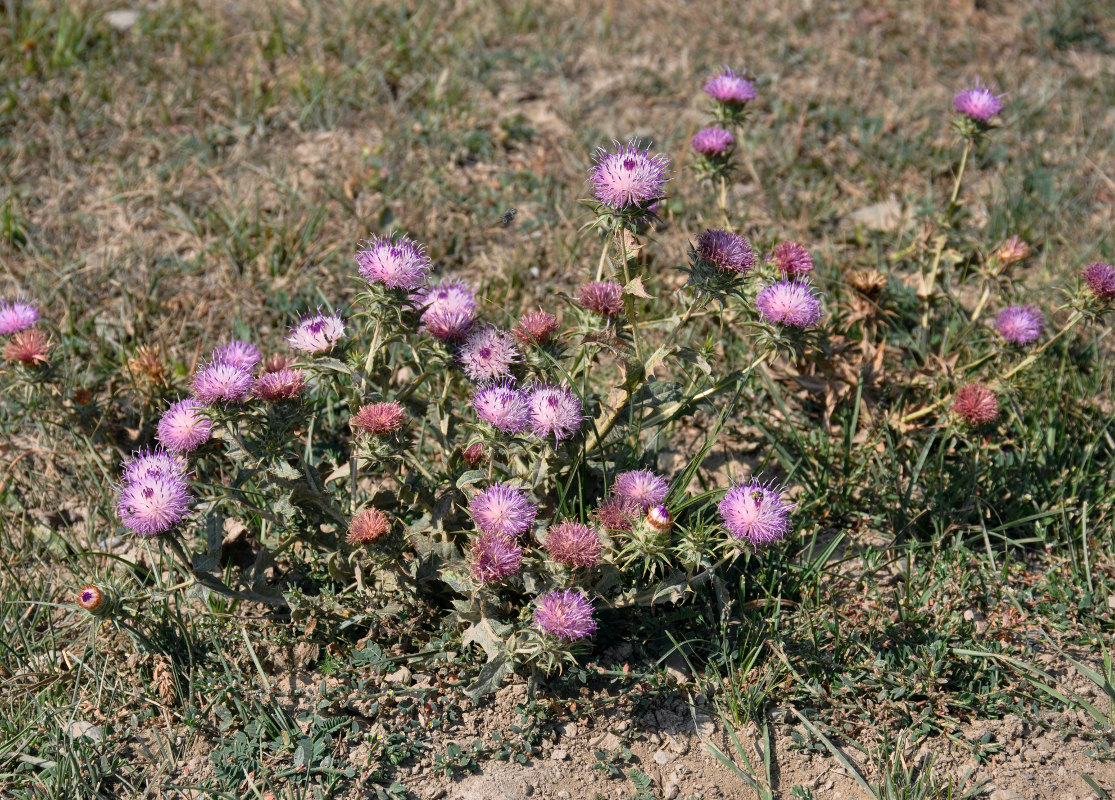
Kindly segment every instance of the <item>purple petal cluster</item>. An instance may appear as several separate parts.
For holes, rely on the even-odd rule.
[[[127,483],[160,475],[169,475],[184,474],[186,465],[182,458],[163,449],[156,448],[136,451],[125,462],[123,466],[123,480]]]
[[[223,361],[215,361],[197,371],[194,376],[191,385],[194,396],[203,404],[210,405],[243,401],[250,393],[254,382],[251,371]]]
[[[212,350],[211,361],[216,362],[220,361],[245,370],[253,370],[262,359],[262,355],[258,348],[250,343],[239,340],[235,340]]]
[[[615,316],[623,313],[623,287],[617,283],[608,281],[593,281],[580,286],[578,292],[578,299],[581,306],[586,309],[607,317]]]
[[[760,315],[769,322],[799,328],[807,328],[816,324],[821,318],[821,305],[808,282],[783,280],[766,287],[758,293],[755,303]]]
[[[1033,305],[1010,306],[1000,312],[996,320],[995,328],[1006,341],[1017,346],[1024,346],[1032,343],[1040,337],[1044,330],[1044,320],[1042,314],[1034,306]]]
[[[173,403],[161,417],[157,427],[156,438],[163,447],[170,452],[182,454],[190,452],[210,438],[213,424],[203,413],[203,407],[190,397]]]
[[[1084,269],[1083,276],[1086,284],[1093,295],[1101,301],[1109,301],[1115,298],[1115,266],[1105,263],[1097,262],[1089,265]]]
[[[461,341],[466,337],[476,319],[476,303],[473,291],[461,280],[446,280],[419,293],[416,297],[418,305],[426,307],[420,318],[425,330],[436,338],[449,342]]]
[[[492,326],[487,326],[471,334],[461,348],[459,358],[465,372],[473,381],[481,381],[509,375],[511,364],[519,360],[519,351],[511,334]]]
[[[565,521],[550,528],[543,546],[554,560],[570,568],[592,567],[599,562],[603,547],[600,537],[594,529],[582,523],[571,521]]]
[[[720,71],[706,82],[703,87],[704,92],[717,101],[729,105],[743,105],[757,97],[757,90],[752,82],[726,68]]]
[[[296,398],[305,390],[306,380],[301,370],[293,369],[282,369],[274,372],[265,372],[256,379],[254,387],[254,392],[256,396],[268,402],[277,402]]]
[[[752,269],[755,263],[755,255],[749,241],[743,236],[723,230],[707,230],[698,236],[696,248],[697,255],[703,260],[713,265],[722,271],[743,274]]]
[[[1001,113],[1003,109],[1003,104],[999,96],[995,95],[989,88],[980,84],[977,79],[976,85],[957,93],[953,99],[953,107],[956,113],[962,114],[977,122],[985,124],[989,122],[991,118]]]
[[[719,505],[719,510],[724,526],[734,538],[748,541],[757,549],[760,544],[766,544],[783,539],[790,528],[790,516],[793,506],[783,500],[781,490],[769,485],[752,481],[732,487],[726,494]]]
[[[531,428],[534,435],[543,438],[554,437],[555,444],[571,436],[580,429],[583,418],[583,409],[580,399],[567,387],[555,385],[541,385],[531,391],[529,398]]]
[[[355,256],[361,276],[371,283],[379,283],[390,289],[401,289],[412,291],[424,285],[430,266],[430,259],[422,246],[404,235],[399,237],[372,237]]]
[[[287,338],[288,342],[293,349],[312,354],[316,354],[330,351],[344,337],[345,329],[344,322],[339,315],[329,315],[319,311],[312,315],[302,319],[291,331]]]
[[[693,150],[699,154],[710,157],[722,157],[728,154],[734,146],[735,142],[733,135],[728,130],[717,127],[709,127],[700,130],[692,137],[690,143]]]
[[[617,475],[612,490],[615,496],[634,502],[644,511],[648,510],[664,501],[669,491],[669,485],[665,479],[648,469],[643,469],[624,472]]]
[[[125,465],[117,512],[124,525],[140,536],[151,537],[165,532],[182,520],[188,512],[190,497],[182,460],[166,451],[156,449],[136,453]]]
[[[791,276],[798,276],[806,274],[814,270],[814,261],[808,250],[799,243],[791,241],[781,242],[775,246],[768,261],[785,274]]]
[[[529,498],[525,490],[503,483],[497,483],[474,496],[469,504],[469,510],[474,522],[479,529],[485,533],[514,537],[531,529],[537,513],[537,507]]]
[[[669,161],[665,155],[650,152],[649,148],[641,148],[634,139],[625,144],[614,143],[616,149],[613,153],[599,147],[594,169],[590,177],[596,199],[604,205],[618,211],[634,207],[644,207],[663,198]]]
[[[0,301],[0,335],[10,335],[26,329],[36,324],[39,317],[39,311],[37,307],[17,298],[17,299]]]
[[[593,616],[593,607],[591,602],[583,591],[578,589],[567,589],[548,592],[536,598],[536,606],[534,616],[534,626],[543,633],[567,641],[574,641],[591,636],[596,632],[597,624]]]
[[[553,315],[540,309],[538,311],[525,313],[521,316],[517,325],[513,328],[512,333],[523,347],[545,344],[558,328],[558,319]]]
[[[472,399],[472,406],[482,420],[503,433],[514,435],[523,433],[530,428],[530,407],[527,393],[516,387],[511,379],[504,379],[479,388]]]
[[[517,573],[521,567],[523,555],[523,549],[512,536],[498,533],[483,532],[473,541],[469,563],[472,575],[479,582],[486,585],[500,582],[506,578]]]

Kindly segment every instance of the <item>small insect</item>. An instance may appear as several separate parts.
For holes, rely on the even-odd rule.
[[[517,214],[517,209],[512,207],[507,209],[503,214],[500,220],[500,224],[505,227],[511,225]]]

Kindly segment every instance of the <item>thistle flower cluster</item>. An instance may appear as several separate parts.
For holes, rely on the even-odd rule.
[[[9,337],[3,346],[3,358],[8,361],[22,364],[28,367],[41,367],[49,364],[48,354],[52,346],[48,336],[36,326],[39,319],[39,308],[19,296],[15,298],[0,300],[0,336]]]
[[[723,183],[729,178],[734,170],[733,156],[737,142],[737,135],[733,130],[740,127],[745,119],[748,103],[757,97],[757,92],[753,83],[730,69],[725,68],[708,78],[703,87],[704,92],[712,101],[710,125],[700,129],[690,138],[690,145],[696,155],[694,169],[702,180]]]
[[[626,228],[634,232],[653,221],[656,206],[665,196],[665,188],[668,181],[669,160],[664,154],[656,153],[633,139],[625,144],[613,141],[613,150],[599,148],[589,180],[597,205],[597,226],[604,230],[611,231]]]

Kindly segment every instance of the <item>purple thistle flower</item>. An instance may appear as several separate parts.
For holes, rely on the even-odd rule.
[[[371,283],[380,283],[390,289],[401,289],[412,291],[424,285],[431,262],[423,247],[404,235],[399,237],[382,237],[373,236],[356,255],[360,275]]]
[[[615,316],[623,312],[622,287],[618,283],[606,281],[593,281],[580,286],[578,292],[578,299],[581,306],[600,315],[608,317]]]
[[[1041,313],[1033,306],[1028,304],[1020,306],[1011,306],[1001,311],[998,316],[994,327],[1006,341],[1017,346],[1024,346],[1032,343],[1040,337],[1044,330],[1044,320]]]
[[[211,437],[212,422],[202,414],[202,408],[192,397],[173,403],[161,417],[157,427],[156,438],[162,446],[172,453],[184,454],[190,452]]]
[[[507,577],[516,574],[521,568],[523,553],[522,548],[512,536],[497,533],[483,532],[473,540],[469,562],[472,575],[477,581],[486,585],[500,582]]]
[[[717,127],[709,127],[700,130],[692,137],[690,143],[693,150],[702,155],[710,157],[722,157],[728,154],[734,146],[735,142],[733,135],[727,130]]]
[[[641,516],[642,509],[639,504],[631,500],[616,496],[612,496],[602,501],[595,511],[595,516],[598,522],[606,529],[610,531],[632,531],[634,522]]]
[[[482,532],[514,537],[527,531],[533,526],[538,507],[530,501],[525,490],[503,483],[497,483],[474,496],[469,504],[469,510],[475,524]]]
[[[768,261],[773,264],[786,275],[795,276],[803,275],[814,270],[814,261],[808,250],[799,243],[791,241],[780,242],[775,246]]]
[[[463,340],[474,323],[476,316],[476,303],[472,290],[461,280],[446,280],[419,293],[415,297],[419,305],[426,307],[421,316],[424,327],[431,335],[443,341],[451,342]]]
[[[523,347],[545,344],[552,334],[558,330],[558,319],[553,315],[540,309],[535,312],[525,313],[521,316],[517,325],[513,328],[512,333]]]
[[[511,379],[504,379],[479,388],[472,399],[472,405],[480,418],[501,432],[512,435],[524,433],[530,426],[530,407],[527,394],[515,386]]]
[[[211,359],[214,362],[220,361],[245,370],[253,370],[262,359],[262,355],[258,348],[250,343],[239,340],[235,340],[212,350]]]
[[[731,105],[742,105],[756,98],[757,91],[753,83],[741,75],[737,75],[730,69],[724,68],[705,83],[703,87],[704,92],[720,103]]]
[[[999,411],[998,401],[994,393],[987,387],[973,383],[964,385],[957,391],[952,404],[952,410],[966,422],[973,427],[978,427],[994,420],[998,417]]]
[[[461,348],[459,359],[468,377],[475,381],[490,379],[510,374],[510,365],[519,360],[519,352],[512,335],[493,326],[487,326],[471,334]]]
[[[800,328],[811,327],[819,321],[821,316],[821,305],[808,282],[783,280],[766,287],[758,293],[755,304],[762,317],[770,322]]]
[[[216,361],[195,372],[191,385],[194,396],[204,404],[211,405],[221,402],[238,402],[246,398],[251,391],[253,380],[252,373],[248,370],[239,368],[226,362]]]
[[[645,511],[663,502],[669,491],[669,486],[665,479],[648,469],[643,469],[624,472],[617,475],[612,490],[614,495],[636,503]]]
[[[568,388],[555,385],[541,385],[532,390],[529,399],[531,414],[531,425],[534,435],[544,438],[552,435],[557,443],[571,436],[579,430],[583,419],[583,409],[580,399]]]
[[[1103,301],[1109,301],[1115,298],[1115,267],[1107,263],[1096,262],[1087,266],[1082,274],[1089,289],[1096,298]]]
[[[183,476],[185,472],[185,464],[181,457],[161,449],[154,448],[134,452],[130,458],[125,461],[123,469],[123,480],[125,484],[160,475]]]
[[[975,121],[984,124],[988,123],[991,118],[1001,113],[1003,109],[1003,104],[999,96],[995,95],[988,87],[981,85],[978,78],[975,85],[956,94],[953,99],[954,112],[962,114]]]
[[[698,237],[696,249],[697,255],[703,260],[724,271],[743,274],[752,269],[755,263],[755,256],[752,248],[746,237],[723,230],[707,230]]]
[[[543,546],[554,560],[570,568],[591,567],[599,562],[603,547],[600,537],[594,529],[584,524],[573,521],[565,521],[549,529]]]
[[[597,624],[593,616],[593,606],[584,591],[577,589],[550,591],[536,598],[536,607],[534,615],[534,626],[543,633],[567,641],[574,641],[591,636],[596,632]]]
[[[734,486],[725,495],[719,505],[719,511],[725,527],[735,539],[750,541],[757,551],[758,546],[783,539],[790,528],[790,513],[794,506],[785,502],[779,489],[754,481]]]
[[[398,401],[393,400],[363,405],[350,420],[350,426],[358,431],[370,434],[374,436],[381,436],[394,433],[403,427],[407,419],[406,411]]]
[[[328,315],[319,311],[311,316],[303,318],[291,331],[287,338],[288,342],[293,349],[312,354],[316,354],[330,351],[344,337],[345,327],[344,322],[339,315]]]
[[[32,326],[38,321],[39,311],[37,307],[20,299],[0,301],[0,335],[10,335],[26,329]]]
[[[306,385],[305,377],[300,370],[292,369],[284,369],[277,371],[264,373],[255,381],[254,392],[257,397],[269,402],[275,402],[292,399],[299,396],[305,389]]]
[[[138,535],[146,537],[153,537],[170,529],[184,518],[188,510],[190,498],[185,478],[179,474],[153,474],[125,484],[122,488],[117,512],[124,525]]]
[[[602,148],[598,148],[595,166],[589,180],[593,187],[596,199],[601,203],[615,210],[623,210],[633,206],[644,207],[663,197],[669,160],[664,154],[651,154],[649,148],[641,149],[634,139],[623,145],[614,142],[615,152],[610,152]]]

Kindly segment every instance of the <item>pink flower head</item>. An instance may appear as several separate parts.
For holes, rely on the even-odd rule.
[[[623,210],[634,206],[644,208],[663,197],[669,160],[664,154],[651,154],[649,148],[640,148],[635,139],[623,145],[615,142],[615,152],[610,152],[602,148],[598,149],[595,166],[589,180],[593,187],[596,199],[604,205],[616,210]]]
[[[735,142],[734,137],[728,130],[717,127],[709,127],[699,130],[691,139],[690,144],[694,151],[701,155],[712,157],[724,157],[733,149]]]
[[[476,468],[483,461],[485,454],[483,444],[479,442],[475,442],[464,449],[462,453],[462,458],[466,465],[471,468]]]
[[[622,287],[618,283],[605,281],[595,281],[581,285],[578,291],[578,297],[580,305],[588,310],[607,317],[615,316],[623,312]]]
[[[287,338],[288,342],[293,349],[312,354],[328,352],[345,336],[345,324],[339,315],[328,315],[319,311],[312,315],[302,319],[291,331]]]
[[[669,491],[669,486],[665,479],[648,469],[643,469],[624,472],[617,475],[612,490],[614,495],[634,502],[645,511],[661,503],[666,497]]]
[[[363,248],[357,253],[356,258],[360,274],[371,283],[379,283],[390,289],[401,289],[412,291],[424,285],[430,265],[430,259],[422,246],[404,235],[397,237],[373,237],[364,243]]]
[[[1003,109],[1001,95],[997,96],[988,87],[981,85],[977,78],[975,85],[956,94],[953,99],[953,106],[956,113],[962,114],[975,121],[984,124],[988,123],[991,118],[1001,113]]]
[[[1109,301],[1115,298],[1115,266],[1106,263],[1096,262],[1086,267],[1083,273],[1084,279],[1089,289],[1096,298],[1102,301]]]
[[[210,438],[212,429],[212,422],[202,413],[203,407],[190,397],[173,403],[163,414],[157,426],[156,438],[162,446],[172,453],[184,454],[190,452]]]
[[[558,321],[555,316],[539,309],[535,312],[526,313],[521,316],[517,325],[513,328],[512,333],[522,346],[540,345],[546,343],[550,337],[558,328]]]
[[[473,577],[480,583],[487,585],[501,582],[506,578],[519,572],[522,563],[523,549],[512,536],[498,533],[483,532],[473,540],[469,562]]]
[[[814,270],[814,261],[808,250],[799,243],[791,241],[787,241],[777,244],[768,260],[786,275],[793,276],[803,275]]]
[[[38,321],[39,311],[37,307],[20,299],[0,301],[0,335],[10,335],[31,327]]]
[[[487,326],[470,334],[460,351],[459,358],[468,377],[475,381],[485,380],[510,375],[510,365],[519,360],[519,352],[511,334],[492,326]]]
[[[157,448],[137,451],[124,463],[123,479],[126,484],[157,475],[184,475],[186,466],[183,460],[176,455],[161,449]]]
[[[191,385],[194,396],[203,404],[212,405],[222,402],[226,403],[243,401],[250,393],[253,381],[252,375],[250,371],[222,361],[215,361],[197,371],[194,376]]]
[[[360,408],[350,421],[351,426],[358,431],[370,434],[374,436],[380,436],[396,432],[405,424],[407,416],[405,411],[398,401],[388,401],[368,404]]]
[[[578,589],[567,589],[548,592],[536,598],[536,606],[534,616],[534,626],[543,633],[567,641],[573,641],[592,636],[596,632],[597,624],[593,616],[593,606],[585,593]]]
[[[821,318],[821,305],[810,284],[803,281],[793,281],[783,280],[766,287],[758,293],[755,303],[756,307],[763,318],[772,323],[800,328],[807,328],[816,324]]]
[[[190,496],[185,478],[180,474],[170,474],[156,473],[124,484],[118,505],[118,515],[125,526],[140,536],[153,537],[168,530],[184,518],[188,510]]]
[[[541,385],[532,390],[529,399],[531,414],[531,427],[534,434],[540,438],[554,437],[555,444],[571,436],[580,429],[583,418],[583,409],[580,399],[568,388],[555,385]]]
[[[978,384],[966,384],[958,389],[952,404],[952,410],[973,428],[994,421],[999,415],[999,406],[996,396],[990,389]]]
[[[719,510],[724,526],[734,538],[749,541],[757,549],[760,544],[766,544],[783,539],[789,530],[792,505],[783,500],[781,491],[772,486],[753,481],[732,487],[719,504]]]
[[[250,343],[239,340],[235,340],[212,350],[211,357],[212,362],[221,361],[244,370],[253,370],[262,359],[262,355],[258,348]]]
[[[608,531],[631,531],[635,522],[641,517],[642,509],[639,504],[629,499],[617,496],[612,496],[601,502],[595,512],[596,520]]]
[[[742,74],[737,75],[730,69],[724,68],[705,83],[703,87],[704,92],[717,101],[729,105],[743,105],[757,97],[757,92],[753,83],[744,78]]]
[[[503,379],[478,389],[472,400],[472,405],[480,419],[506,434],[521,434],[530,428],[530,406],[526,393],[515,386],[511,379]]]
[[[696,254],[703,260],[726,272],[743,274],[752,269],[755,263],[755,257],[752,247],[745,237],[724,230],[707,230],[697,238]]]
[[[381,541],[391,530],[391,522],[383,511],[374,507],[362,509],[350,522],[346,541],[350,544],[356,546],[373,546]]]
[[[571,568],[591,567],[599,562],[603,547],[600,537],[594,529],[579,522],[565,521],[549,529],[543,546],[555,561]]]
[[[482,532],[513,537],[526,532],[532,527],[537,513],[537,507],[529,498],[525,490],[503,483],[497,483],[474,496],[469,504],[469,510],[475,524]]]
[[[37,328],[26,328],[15,333],[5,345],[3,351],[3,356],[7,361],[19,362],[29,367],[35,367],[49,363],[48,353],[53,346],[47,335]]]
[[[1040,337],[1044,330],[1044,320],[1040,312],[1033,306],[1028,304],[1020,306],[1011,306],[1001,311],[998,316],[994,327],[1006,341],[1017,346],[1024,346],[1032,343]]]
[[[449,342],[461,341],[466,337],[476,318],[476,302],[472,290],[461,280],[446,280],[417,294],[416,299],[421,306],[426,306],[420,318],[426,331],[438,339]]]
[[[254,392],[257,397],[269,402],[276,402],[293,399],[302,394],[306,386],[306,381],[302,371],[295,369],[283,369],[278,371],[264,373],[255,381]]]

